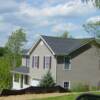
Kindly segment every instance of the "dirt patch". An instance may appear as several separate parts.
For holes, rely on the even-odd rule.
[[[41,98],[45,98],[49,97],[60,96],[68,94],[66,93],[50,93],[46,94],[28,94],[22,95],[10,96],[4,97],[0,97],[0,100],[29,100]]]

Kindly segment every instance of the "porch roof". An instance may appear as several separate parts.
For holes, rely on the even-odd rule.
[[[12,70],[11,72],[16,73],[22,74],[29,75],[29,68],[24,66],[19,66],[21,67],[18,67]]]

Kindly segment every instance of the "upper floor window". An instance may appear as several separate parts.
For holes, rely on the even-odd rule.
[[[71,63],[69,58],[68,57],[64,57],[64,69],[66,70],[70,70],[71,68]]]
[[[32,67],[35,68],[39,68],[39,56],[33,56],[32,61]]]
[[[44,56],[44,68],[49,68],[50,70],[51,66],[51,56]]]
[[[26,58],[26,67],[29,67],[29,58]]]

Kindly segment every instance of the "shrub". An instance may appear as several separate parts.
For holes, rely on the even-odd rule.
[[[45,74],[40,82],[39,86],[44,87],[51,87],[55,86],[55,84],[50,72],[49,70],[46,74],[46,76]]]
[[[89,85],[88,84],[84,84],[80,83],[78,84],[73,87],[72,87],[71,91],[78,92],[82,92],[89,91]]]

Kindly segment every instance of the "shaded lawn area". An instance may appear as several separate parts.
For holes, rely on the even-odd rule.
[[[69,93],[71,94],[67,94],[63,96],[50,97],[46,98],[36,99],[31,99],[34,100],[74,100],[81,94],[83,93]],[[96,94],[100,95],[100,92],[90,92],[88,93]]]

